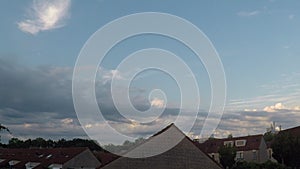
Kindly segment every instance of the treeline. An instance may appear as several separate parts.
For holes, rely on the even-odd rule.
[[[139,138],[137,139],[132,142],[127,140],[121,145],[116,145],[112,144],[104,145],[104,148],[109,151],[111,152],[118,153],[126,152],[126,151],[130,150],[146,141],[144,138]]]
[[[50,139],[46,140],[42,138],[30,139],[25,140],[21,140],[17,138],[13,138],[9,140],[8,144],[1,144],[0,146],[4,147],[5,148],[50,148],[69,147],[87,147],[91,150],[102,151],[104,151],[100,145],[98,145],[98,143],[92,140],[83,139],[77,138],[70,140],[61,139],[56,141]]]
[[[247,162],[243,161],[245,162],[237,162],[236,165],[235,163],[231,169],[292,169],[290,168],[285,166],[281,164],[269,161],[266,162],[261,164],[256,163],[252,162]]]

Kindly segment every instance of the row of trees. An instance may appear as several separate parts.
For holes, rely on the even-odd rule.
[[[17,138],[13,138],[9,140],[8,144],[4,144],[0,143],[0,148],[1,147],[10,148],[32,148],[36,147],[41,148],[49,148],[68,147],[87,147],[92,150],[100,151],[104,151],[98,144],[97,142],[91,140],[75,138],[76,139],[70,140],[61,139],[57,141],[55,141],[50,139],[46,140],[42,138],[30,139],[25,140],[21,140]],[[8,131],[6,132],[11,133],[9,129],[3,125],[0,124],[0,132],[4,131]],[[0,136],[0,141],[1,143],[1,134]]]
[[[125,152],[139,145],[145,141],[145,139],[143,138],[140,138],[136,139],[136,140],[132,142],[127,140],[121,145],[116,145],[112,144],[104,145],[104,148],[109,151],[112,152],[118,153]]]
[[[282,165],[274,162],[268,161],[264,163],[260,164],[252,162],[247,162],[243,161],[245,162],[237,162],[237,163],[233,165],[232,169],[289,169],[289,168]]]
[[[61,139],[57,141],[54,141],[50,139],[46,140],[42,138],[30,139],[25,140],[21,140],[17,138],[13,138],[9,140],[8,144],[2,144],[3,147],[10,148],[50,148],[69,147],[87,147],[92,150],[100,151],[104,151],[95,141],[84,139],[80,139],[78,138],[70,140]]]
[[[36,147],[41,148],[48,148],[69,147],[87,147],[92,150],[101,151],[106,151],[101,147],[99,146],[97,142],[91,140],[75,138],[76,139],[70,140],[61,139],[57,141],[55,141],[50,139],[46,140],[42,138],[30,139],[25,140],[21,140],[17,138],[13,138],[9,140],[8,144],[4,144],[0,143],[0,147],[11,148],[32,148]],[[133,141],[135,142],[126,141],[121,145],[113,145],[115,144],[104,145],[105,149],[110,151],[113,152],[119,152],[126,151],[136,146],[145,141],[145,139],[144,138],[140,138]],[[6,131],[10,133],[9,129],[6,127],[0,124],[0,132],[5,130]]]

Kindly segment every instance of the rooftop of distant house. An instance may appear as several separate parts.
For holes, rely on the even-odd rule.
[[[202,143],[199,143],[195,142],[196,145],[203,151],[207,153],[216,153],[220,147],[226,145],[235,147],[237,151],[243,151],[258,150],[260,146],[261,142],[263,138],[263,135],[248,135],[250,136],[235,137],[231,138],[227,138],[221,139],[211,138]]]

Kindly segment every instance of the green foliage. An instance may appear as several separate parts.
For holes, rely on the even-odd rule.
[[[273,161],[268,161],[260,165],[261,167],[261,169],[286,169],[284,166],[278,163],[272,162]]]
[[[244,162],[238,162],[235,164],[234,165],[231,169],[288,169],[286,168],[282,165],[274,162],[268,161],[262,164],[261,164],[250,162],[242,161]]]
[[[274,139],[276,135],[271,132],[266,132],[263,137],[264,137],[264,139],[266,142],[270,142]]]
[[[54,141],[50,139],[48,140],[46,140],[42,138],[38,138],[31,140],[32,139],[28,139],[24,141],[17,138],[12,138],[6,146],[9,148],[35,148],[33,147],[42,148],[48,148],[67,147],[87,147],[92,150],[103,151],[103,149],[95,142],[91,140],[81,139],[76,138],[72,140],[69,140],[61,139],[57,141]]]
[[[11,148],[9,147],[18,148],[22,148],[24,143],[23,141],[18,139],[19,138],[13,138],[9,140],[8,147]]]
[[[259,164],[246,162],[247,161],[241,161],[243,162],[238,162],[231,168],[234,169],[260,169],[260,168]]]
[[[234,147],[228,146],[223,146],[221,147],[220,147],[218,151],[221,165],[225,168],[229,167],[230,168],[234,165],[235,161],[236,153],[236,149]]]
[[[133,142],[127,140],[125,141],[124,142],[122,145],[118,145],[110,144],[104,146],[104,148],[112,152],[125,152],[131,149],[132,149],[137,146],[144,142],[146,140],[143,138],[139,138],[137,139]]]
[[[273,150],[273,157],[280,163],[293,168],[300,167],[300,159],[299,161],[300,153],[300,138],[298,137],[292,136],[291,134],[287,133],[280,133],[275,137],[273,142],[271,146]]]

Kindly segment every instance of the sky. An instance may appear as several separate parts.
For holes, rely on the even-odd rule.
[[[0,123],[8,127],[13,134],[1,132],[2,142],[6,142],[13,137],[23,139],[40,137],[55,139],[88,138],[83,129],[93,128],[93,124],[81,126],[77,118],[73,103],[72,92],[72,78],[74,67],[80,52],[87,40],[100,28],[116,19],[127,15],[144,12],[158,12],[171,14],[183,18],[198,27],[207,37],[214,46],[223,65],[226,78],[226,100],[222,118],[217,128],[214,132],[214,137],[225,137],[229,134],[236,136],[264,133],[269,126],[274,121],[284,129],[300,125],[300,47],[300,40],[298,36],[300,32],[300,2],[296,0],[283,1],[273,0],[238,1],[196,0],[187,1],[171,0],[153,0],[149,1],[131,0],[96,0],[92,1],[66,0],[28,0],[20,1],[2,0],[0,4],[0,80]],[[99,66],[97,73],[95,91],[98,104],[107,121],[118,131],[125,135],[136,137],[146,137],[158,131],[171,122],[175,120],[180,110],[188,112],[187,108],[180,108],[181,94],[175,79],[158,70],[149,70],[138,74],[131,82],[128,97],[136,109],[142,111],[148,110],[151,106],[157,109],[164,109],[164,114],[157,119],[147,124],[139,124],[134,121],[126,120],[118,114],[113,102],[111,90],[112,77],[116,78],[119,85],[116,92],[119,97],[124,95],[125,87],[121,85],[128,72],[121,72],[115,68],[129,55],[139,50],[147,48],[158,48],[170,51],[179,56],[191,69],[198,85],[201,98],[198,117],[191,131],[186,134],[196,138],[200,135],[203,120],[209,110],[212,95],[210,85],[210,80],[204,65],[188,47],[171,38],[159,35],[146,34],[128,38],[115,45],[107,54]],[[103,140],[104,144],[117,139],[103,127],[99,121],[100,137],[104,135],[111,140]],[[180,123],[185,124],[192,123],[194,119],[187,112]],[[157,63],[164,63],[162,59],[149,55],[143,62],[152,62],[154,57]],[[190,103],[187,107],[195,105],[197,101],[192,98],[185,100]],[[156,89],[164,91],[165,96],[158,92],[151,96]],[[170,30],[175,29],[167,26]]]

